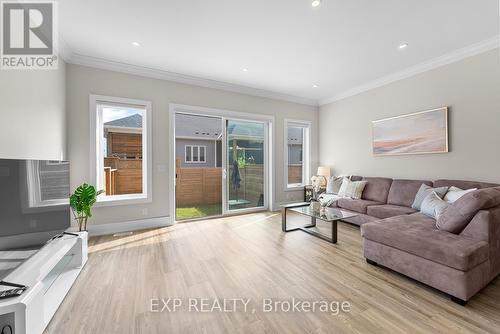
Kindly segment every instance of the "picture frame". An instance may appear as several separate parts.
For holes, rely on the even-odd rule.
[[[372,148],[374,156],[409,155],[424,154],[437,154],[449,152],[448,133],[448,106],[438,108],[372,121]]]

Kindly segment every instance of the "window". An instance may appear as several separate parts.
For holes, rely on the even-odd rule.
[[[206,163],[206,146],[194,145],[186,145],[185,148],[185,163]]]
[[[91,151],[91,181],[98,190],[104,190],[103,194],[99,196],[98,202],[111,203],[118,201],[125,201],[126,203],[151,201],[152,172],[151,153],[151,103],[146,101],[100,96],[91,96],[90,106],[91,118],[91,134],[92,138]]]
[[[309,155],[310,149],[310,138],[309,140],[311,123],[307,121],[285,120],[284,134],[285,156],[285,190],[294,190],[304,186],[308,182],[309,176],[309,171],[310,159]]]

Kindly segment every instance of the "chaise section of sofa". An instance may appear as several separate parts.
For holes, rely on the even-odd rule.
[[[363,250],[365,258],[371,263],[375,263],[394,270],[447,293],[456,301],[463,304],[500,274],[500,206],[478,211],[465,228],[457,234],[437,229],[435,220],[420,213],[406,213],[389,217],[389,207],[381,211],[386,205],[368,207],[367,214],[384,218],[362,224],[361,231],[363,238]],[[393,180],[387,203],[402,208],[392,211],[395,215],[399,209],[402,213],[415,195],[423,181]],[[437,187],[452,185],[464,189],[493,187],[497,184],[468,181],[448,180],[436,180],[433,185]]]

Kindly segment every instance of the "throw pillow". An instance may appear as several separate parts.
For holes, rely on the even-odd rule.
[[[421,205],[421,213],[432,218],[437,219],[440,217],[443,212],[447,209],[450,204],[437,195],[436,192],[432,192],[424,199]]]
[[[468,190],[463,190],[457,187],[451,186],[446,194],[443,199],[447,202],[449,203],[453,203],[454,202],[464,195],[470,192],[477,190],[477,188],[467,189]]]
[[[341,197],[348,197],[354,199],[360,199],[362,195],[362,193],[367,183],[367,181],[352,181],[346,178],[344,178],[338,194]]]
[[[327,177],[327,182],[326,193],[329,194],[338,194],[339,191],[343,181],[344,177],[338,176],[340,177],[336,177],[332,176],[328,178]]]
[[[449,206],[447,210],[437,219],[436,228],[456,234],[460,234],[469,223],[478,211],[495,207],[500,205],[500,187],[495,187],[491,188],[486,188],[467,193]]]
[[[420,211],[422,202],[430,193],[435,192],[442,199],[448,190],[448,187],[445,187],[433,188],[425,184],[422,184],[417,193],[415,197],[414,201],[412,205],[412,208]]]

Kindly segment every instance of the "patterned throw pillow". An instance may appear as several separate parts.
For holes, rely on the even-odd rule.
[[[367,183],[367,181],[350,181],[349,179],[345,178],[344,178],[338,194],[341,197],[348,197],[354,199],[359,199],[362,197],[362,193]]]

